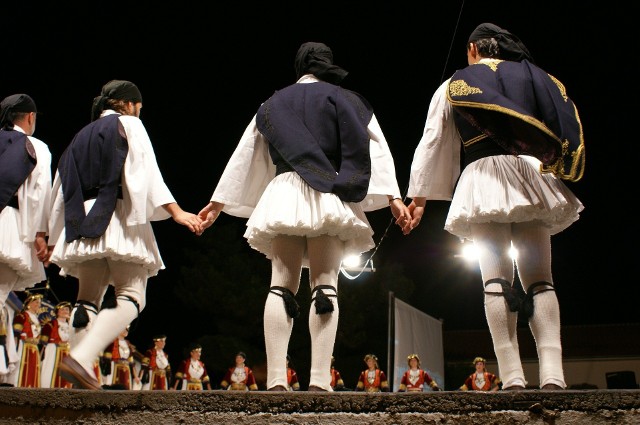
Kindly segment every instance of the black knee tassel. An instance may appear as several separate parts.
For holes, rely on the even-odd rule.
[[[314,288],[312,292],[316,293],[314,298],[315,302],[316,314],[322,314],[329,313],[334,311],[334,306],[330,299],[328,295],[323,292],[322,289],[330,289],[335,291],[335,287],[328,285],[319,285]],[[329,295],[334,297],[337,295]]]
[[[76,304],[75,308],[76,308],[72,325],[75,328],[84,328],[88,325],[90,320],[85,305],[93,307],[94,311],[96,310],[96,306],[90,302],[84,301],[79,300]]]
[[[278,286],[274,286],[270,288],[270,292],[283,298],[286,313],[290,317],[294,319],[298,318],[300,313],[300,308],[294,297],[294,295],[289,289],[282,287]],[[281,291],[281,293],[276,292],[272,291],[275,289]]]
[[[87,326],[89,322],[89,319],[87,311],[83,304],[80,304],[77,308],[74,317],[73,324],[72,324],[74,328],[83,328]]]

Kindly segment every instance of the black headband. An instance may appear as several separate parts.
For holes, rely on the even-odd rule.
[[[306,42],[301,45],[296,55],[295,64],[296,77],[297,79],[306,74],[312,74],[321,80],[334,84],[339,84],[349,72],[333,64],[333,55],[331,49],[323,43],[311,42]]]
[[[525,59],[531,62],[534,62],[532,57],[529,51],[524,44],[517,36],[502,28],[492,23],[482,23],[476,27],[468,39],[468,43],[474,42],[481,39],[485,39],[494,38],[498,43],[500,51],[499,55],[501,59],[515,61],[521,61]]]
[[[15,94],[7,97],[0,102],[0,127],[3,127],[8,124],[13,124],[9,122],[9,117],[12,112],[37,112],[36,104],[33,99],[27,94]]]
[[[92,109],[92,121],[98,118],[104,110],[106,106],[106,101],[110,99],[137,103],[142,101],[141,92],[135,84],[131,82],[123,80],[111,80],[102,87],[101,94],[94,98]]]

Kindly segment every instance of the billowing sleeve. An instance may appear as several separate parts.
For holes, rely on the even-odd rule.
[[[119,116],[120,123],[122,123],[126,133],[129,147],[128,154],[124,166],[122,183],[125,207],[127,212],[126,224],[130,226],[142,224],[148,221],[155,221],[167,219],[171,216],[162,206],[175,201],[161,174],[149,136],[141,120],[135,116]]]
[[[453,110],[446,96],[448,79],[437,89],[430,103],[422,137],[414,153],[414,157],[411,165],[409,187],[407,194],[409,198],[420,197],[425,197],[430,200],[451,200],[460,171],[460,156],[461,142],[456,129],[453,117]]]
[[[275,177],[275,166],[271,160],[268,150],[268,142],[258,130],[256,124],[256,117],[254,116],[241,138],[239,143],[226,166],[210,200],[225,204],[223,211],[229,215],[248,218],[251,214],[269,182]]]
[[[51,168],[52,155],[47,145],[41,141],[33,137],[28,137],[36,152],[37,163],[34,169],[18,190],[18,197],[21,208],[19,209],[20,219],[20,235],[23,242],[33,242],[37,232],[43,232],[48,233],[51,204],[52,185]]]
[[[56,171],[52,187],[52,196],[49,226],[49,244],[52,245],[58,242],[61,235],[64,230],[65,225],[64,208],[64,198],[62,190],[62,185],[59,173]]]
[[[364,211],[372,211],[387,207],[389,206],[388,194],[396,198],[401,198],[401,194],[397,180],[395,166],[393,158],[387,142],[375,115],[373,115],[368,127],[370,142],[371,170],[371,176],[367,196],[360,203]]]

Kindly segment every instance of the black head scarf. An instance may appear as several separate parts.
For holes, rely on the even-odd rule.
[[[303,75],[311,73],[319,79],[334,84],[339,84],[349,72],[333,64],[333,55],[331,49],[323,43],[313,42],[305,42],[300,47],[296,55],[295,64],[296,78],[298,79]]]
[[[491,23],[482,23],[476,27],[476,28],[471,34],[468,41],[470,43],[481,39],[494,38],[498,43],[500,51],[500,58],[505,60],[516,61],[521,61],[526,59],[530,62],[534,62],[530,53],[522,41],[516,36],[508,31],[503,29],[496,25]]]
[[[26,94],[14,94],[3,99],[0,103],[0,127],[3,128],[6,126],[12,127],[12,122],[10,122],[10,116],[12,112],[37,112],[36,104],[30,96]]]
[[[129,102],[130,101],[135,103],[142,102],[142,96],[137,86],[131,82],[123,80],[111,80],[102,87],[101,94],[94,98],[92,109],[91,120],[93,121],[99,117],[101,113],[105,110],[107,99],[121,100]]]

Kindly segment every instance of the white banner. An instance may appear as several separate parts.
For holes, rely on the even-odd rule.
[[[437,383],[440,388],[445,389],[444,370],[444,359],[442,329],[442,322],[394,297],[394,356],[393,391],[397,391],[404,373],[408,369],[407,356],[414,354],[418,354],[421,366]],[[429,391],[431,387],[427,387],[424,391]]]

